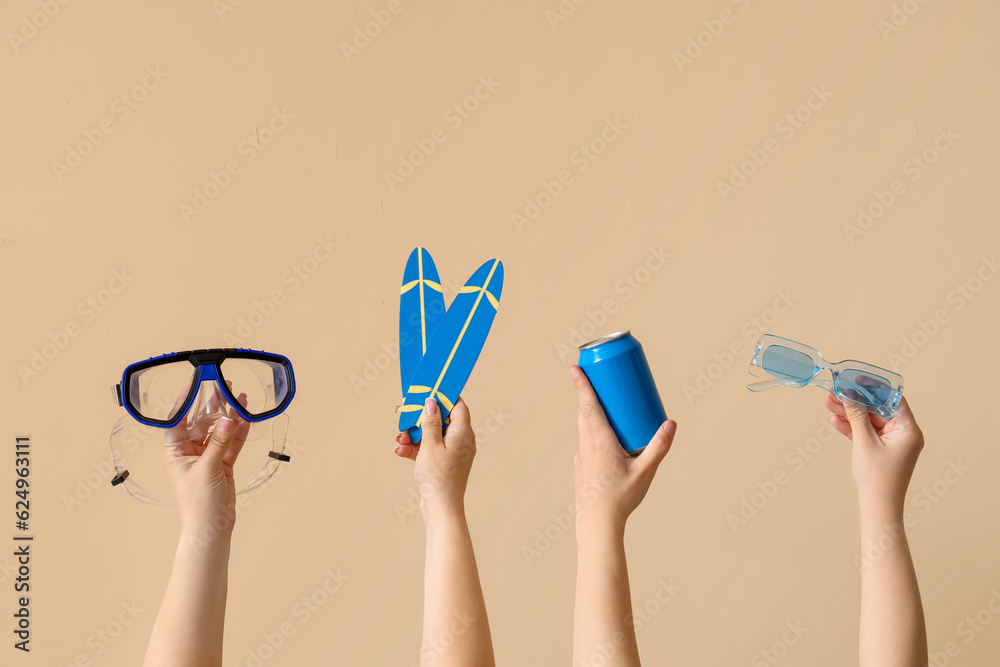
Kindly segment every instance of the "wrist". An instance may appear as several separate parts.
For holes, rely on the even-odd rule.
[[[624,536],[627,517],[614,512],[606,511],[599,511],[595,508],[580,508],[576,518],[576,530],[578,543],[597,541],[604,543],[613,542],[624,542]]]
[[[182,523],[181,534],[181,542],[203,549],[210,546],[217,547],[223,546],[227,548],[231,544],[232,534],[234,526],[232,522],[219,520],[215,522],[205,521]]]
[[[904,499],[880,494],[866,493],[859,491],[858,498],[859,507],[862,516],[885,521],[902,521],[904,512]]]
[[[436,503],[425,499],[421,504],[421,508],[426,530],[428,534],[450,529],[461,528],[467,529],[467,522],[463,502],[448,502]]]

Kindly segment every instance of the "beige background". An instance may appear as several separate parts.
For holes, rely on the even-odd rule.
[[[1,559],[4,665],[138,664],[168,575],[178,529],[176,510],[144,506],[91,474],[107,460],[107,433],[121,411],[109,404],[108,389],[126,364],[197,341],[217,344],[276,289],[285,300],[244,342],[290,356],[299,374],[292,425],[299,454],[240,514],[232,559],[225,664],[244,665],[286,620],[296,631],[263,665],[411,665],[419,659],[423,534],[419,514],[399,516],[414,488],[410,463],[392,457],[399,368],[386,352],[395,342],[399,282],[407,253],[418,244],[431,249],[451,296],[482,261],[497,255],[507,267],[503,306],[465,395],[481,438],[467,504],[500,665],[567,665],[570,653],[576,540],[558,526],[572,500],[575,400],[561,348],[581,329],[598,334],[628,328],[643,342],[669,415],[680,423],[678,440],[626,535],[634,604],[653,610],[637,636],[648,665],[746,665],[797,621],[809,629],[780,662],[789,665],[855,665],[859,603],[859,525],[847,441],[838,436],[802,465],[790,462],[826,422],[822,390],[746,391],[755,317],[767,319],[763,329],[817,346],[830,359],[856,358],[899,368],[927,441],[906,501],[932,653],[957,642],[950,665],[993,665],[1000,654],[1000,617],[970,637],[960,625],[1000,591],[996,417],[999,279],[976,284],[983,259],[998,252],[998,4],[987,0],[905,3],[892,32],[893,2],[587,2],[553,25],[557,2],[400,2],[390,23],[348,62],[341,47],[390,3],[247,2],[143,5],[107,0],[58,4],[12,0],[1,5],[0,259],[3,307],[4,542],[13,532],[10,448],[17,433],[33,438],[33,653],[11,650],[12,558]],[[726,518],[780,470],[788,482],[735,534]],[[394,190],[384,176],[438,127],[446,140]],[[71,172],[53,165],[123,108],[122,94],[135,105]],[[518,230],[511,218],[566,169],[573,179],[532,224]],[[716,184],[765,143],[778,150],[725,201]],[[203,211],[186,221],[180,210],[231,160],[241,169]],[[328,567],[350,577],[304,624],[292,608],[321,585]],[[21,380],[17,369],[72,323],[80,329],[38,375]],[[901,193],[875,223],[851,240],[845,229],[898,178]],[[327,236],[341,246],[295,289],[284,277]],[[123,269],[135,278],[92,318],[77,308]],[[731,22],[682,68],[674,60],[725,9]],[[573,154],[600,134],[608,117],[628,126],[591,162]],[[458,126],[446,112],[475,92],[480,76],[500,83]],[[812,86],[832,94],[791,132],[775,125],[808,101]],[[119,633],[118,612],[133,601],[144,611]],[[717,377],[700,397],[685,397],[701,371]],[[293,116],[274,136],[265,133],[275,108]],[[661,579],[682,587],[665,605],[655,601]],[[919,325],[941,310],[948,321],[927,338]],[[913,181],[912,157],[927,150],[934,162]],[[664,265],[645,273],[650,247],[671,254]],[[780,289],[795,296],[785,313],[768,312]],[[556,539],[535,559],[524,553],[547,531]],[[734,343],[740,351],[727,369],[712,366]],[[949,128],[956,138],[935,156],[934,138]],[[166,73],[141,90],[147,67]],[[108,646],[95,638],[99,629],[119,634]],[[271,142],[250,158],[252,137]],[[91,494],[68,511],[65,497]],[[968,280],[974,299],[955,296]],[[906,359],[904,338],[921,346]]]

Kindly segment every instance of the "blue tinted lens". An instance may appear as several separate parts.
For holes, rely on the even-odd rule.
[[[816,367],[815,363],[811,357],[799,351],[779,345],[770,345],[765,349],[761,363],[763,369],[770,373],[804,382],[809,380],[815,375]]]
[[[836,383],[836,387],[838,395],[868,406],[878,407],[886,404],[889,400],[892,393],[892,384],[886,379],[876,374],[852,369],[848,369],[839,373]]]

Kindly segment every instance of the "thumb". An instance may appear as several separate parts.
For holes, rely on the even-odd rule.
[[[852,429],[852,439],[857,443],[857,438],[861,437],[869,443],[878,442],[879,438],[871,421],[870,413],[848,399],[841,399],[841,402],[844,407],[847,420],[849,421]]]
[[[659,465],[670,449],[676,432],[677,426],[676,422],[668,419],[657,430],[648,444],[636,460],[641,473],[654,474]]]
[[[234,419],[227,417],[223,417],[216,425],[204,451],[199,459],[206,461],[203,465],[208,467],[213,470],[221,467],[221,463],[229,447],[232,440],[234,429]]]
[[[431,444],[434,445],[443,445],[442,424],[440,409],[436,399],[432,398],[427,398],[425,402],[424,408],[421,419],[422,438],[421,445]]]

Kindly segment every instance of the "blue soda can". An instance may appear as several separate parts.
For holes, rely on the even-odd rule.
[[[623,448],[632,456],[640,454],[667,417],[641,345],[627,330],[608,335],[587,343],[579,347],[579,365],[589,379],[612,428]]]

